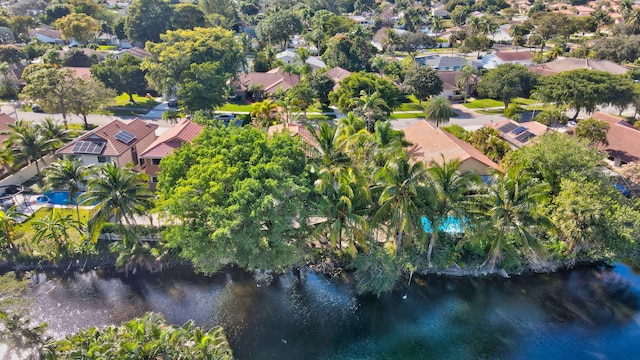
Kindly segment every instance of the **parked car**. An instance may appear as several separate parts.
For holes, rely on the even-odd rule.
[[[170,99],[167,103],[168,106],[174,108],[176,108],[178,106],[177,99]]]
[[[223,114],[219,115],[216,115],[214,118],[217,120],[219,120],[227,122],[234,119],[235,117],[235,115],[233,114]]]
[[[44,112],[38,104],[33,104],[31,107],[32,111],[35,113],[42,113]]]

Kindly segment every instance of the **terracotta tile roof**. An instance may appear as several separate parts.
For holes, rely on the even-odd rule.
[[[531,70],[544,75],[557,73],[579,69],[586,69],[603,71],[618,75],[627,73],[629,70],[622,66],[607,60],[580,59],[578,58],[562,58],[551,62],[532,67]]]
[[[495,56],[506,62],[517,61],[521,61],[532,60],[533,56],[531,52],[527,51],[519,51],[517,52],[497,52],[496,51]]]
[[[501,170],[498,165],[471,145],[457,138],[451,134],[441,129],[437,128],[425,120],[423,120],[409,127],[404,130],[406,140],[413,144],[408,149],[408,153],[412,156],[415,161],[423,161],[427,166],[433,162],[441,162],[443,155],[446,162],[457,158],[461,163],[468,159],[473,159],[489,167],[497,170]]]
[[[62,39],[61,33],[59,30],[49,29],[35,29],[33,30],[29,30],[29,34],[32,36],[35,36],[35,34],[40,34],[48,37],[54,39]]]
[[[150,55],[145,49],[138,47],[134,47],[123,51],[140,59],[144,59],[148,57]]]
[[[78,79],[78,78],[82,79],[86,81],[90,80],[91,74],[90,69],[92,68],[86,67],[61,67],[60,70],[71,70],[72,72],[72,77]]]
[[[14,123],[15,119],[9,115],[4,113],[0,113],[0,148],[4,147],[3,143],[9,136],[9,134],[4,134],[4,133],[9,131],[10,129],[9,125]]]
[[[311,147],[316,147],[317,143],[312,133],[304,126],[297,124],[289,123],[287,124],[281,124],[270,126],[268,129],[268,133],[271,137],[271,135],[285,131],[289,132],[293,136],[299,136],[302,141]],[[313,152],[309,149],[305,149],[305,154],[308,156],[313,156]]]
[[[238,76],[238,81],[236,88],[245,91],[252,85],[259,84],[263,85],[263,89],[266,94],[276,93],[279,87],[284,90],[288,90],[300,82],[300,76],[293,74],[283,74],[280,68],[277,68],[265,73],[254,72],[248,73],[240,73]]]
[[[436,73],[438,77],[442,80],[443,84],[448,86],[453,89],[457,89],[456,80],[457,77],[460,73],[460,71],[437,71]],[[474,84],[477,81],[478,77],[477,75],[473,75],[469,82],[470,85]]]
[[[136,143],[150,135],[155,137],[155,131],[159,125],[148,123],[139,119],[134,119],[132,122],[125,123],[119,120],[115,120],[98,128],[91,131],[68,143],[56,152],[56,154],[74,154],[73,149],[74,145],[79,141],[106,142],[105,147],[100,155],[109,156],[119,156],[133,147]],[[125,130],[135,136],[135,140],[128,144],[126,144],[114,138],[121,130]]]
[[[595,119],[607,122],[610,128],[607,134],[608,146],[599,145],[599,148],[615,158],[618,158],[625,162],[640,162],[640,130],[636,129],[628,122],[618,117],[611,115],[597,112],[591,116]]]
[[[499,122],[486,124],[486,126],[492,127],[497,130],[502,138],[519,148],[529,144],[533,138],[537,137],[552,131],[549,127],[536,121],[532,121],[520,123],[512,120],[507,120]],[[521,127],[525,129],[521,131],[515,130]],[[527,136],[527,132],[535,136]]]
[[[180,147],[186,142],[190,142],[202,132],[203,125],[195,123],[186,119],[168,129],[162,134],[140,154],[140,158],[163,158],[168,155],[174,150]]]

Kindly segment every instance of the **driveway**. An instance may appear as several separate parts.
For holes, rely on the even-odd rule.
[[[152,120],[156,121],[162,119],[162,115],[167,111],[172,109],[168,106],[166,101],[164,101],[158,105],[147,113],[147,114],[140,116],[141,119],[146,120]]]

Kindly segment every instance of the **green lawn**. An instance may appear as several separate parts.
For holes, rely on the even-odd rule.
[[[134,94],[133,98],[134,98],[135,103],[129,102],[129,97],[126,93],[116,97],[114,106],[119,107],[144,108],[151,109],[157,106],[159,103],[152,98],[148,98]]]
[[[225,103],[223,106],[217,108],[216,111],[225,112],[251,112],[253,105],[251,104],[226,103]]]
[[[416,118],[419,119],[423,119],[425,118],[424,113],[420,112],[415,112],[417,113],[395,113],[391,114],[391,119],[412,119]]]
[[[475,100],[464,104],[464,106],[470,109],[479,109],[495,107],[504,107],[504,102],[492,99],[477,99]],[[534,99],[522,98],[516,98],[511,102],[521,105],[528,105],[537,103],[538,101]]]
[[[16,226],[16,243],[23,245],[23,249],[29,249],[30,255],[38,257],[42,256],[46,257],[46,254],[51,252],[52,250],[48,244],[38,243],[34,242],[33,239],[35,232],[32,226],[33,222],[44,218],[54,211],[64,217],[64,216],[71,215],[72,219],[76,220],[76,212],[75,208],[53,208],[45,207],[36,211],[33,216],[23,223]],[[82,224],[86,224],[92,214],[92,210],[80,208],[80,216]],[[77,231],[73,229],[69,229],[69,240],[74,242],[81,243],[81,234]]]
[[[400,108],[395,111],[421,111],[423,110],[422,106],[417,103],[412,102],[410,103],[405,103],[401,104]]]

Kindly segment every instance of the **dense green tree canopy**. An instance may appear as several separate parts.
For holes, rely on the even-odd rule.
[[[163,234],[171,246],[180,250],[181,256],[191,260],[198,270],[207,273],[212,273],[232,262],[246,269],[281,269],[297,262],[299,258],[297,242],[302,240],[307,209],[306,200],[311,187],[306,172],[306,159],[299,140],[287,134],[278,134],[270,138],[262,131],[249,127],[239,128],[208,128],[190,145],[185,145],[163,160],[158,185],[161,207],[182,224],[170,228]]]
[[[396,86],[388,80],[370,73],[354,73],[343,79],[340,87],[337,91],[330,94],[330,98],[333,104],[337,106],[340,111],[346,113],[350,111],[354,108],[356,99],[360,97],[362,92],[368,95],[378,92],[386,105],[383,110],[388,114],[394,109],[400,106],[400,92]]]
[[[151,55],[143,61],[143,68],[148,71],[147,77],[155,84],[158,90],[170,93],[185,80],[185,72],[191,69],[191,64],[217,63],[217,70],[216,74],[228,79],[235,75],[245,62],[241,44],[234,38],[233,32],[219,28],[198,28],[191,30],[181,30],[169,31],[161,35],[163,41],[159,43],[148,43],[146,48]],[[224,87],[225,83],[218,83],[219,87]]]
[[[582,109],[592,113],[598,105],[607,104],[623,105],[624,102],[631,103],[634,92],[633,82],[627,77],[618,75],[614,75],[607,72],[585,69],[578,69],[543,78],[540,86],[537,91],[540,99],[546,102],[567,105],[576,111],[574,120]]]
[[[182,3],[175,6],[172,23],[175,29],[192,29],[198,27],[206,27],[206,20],[204,12],[200,8],[195,5],[187,3]]]
[[[413,95],[421,102],[433,96],[439,95],[442,91],[443,82],[438,76],[435,70],[427,66],[419,66],[415,65],[410,67],[406,72],[403,84],[404,91]]]
[[[579,122],[573,131],[575,135],[579,138],[589,141],[590,145],[599,145],[597,144],[607,145],[609,144],[607,138],[607,133],[610,127],[609,124],[603,121],[591,118],[588,118]]]
[[[71,14],[56,20],[56,27],[61,31],[62,37],[66,40],[73,39],[79,43],[83,44],[92,39],[97,35],[100,30],[100,26],[97,20],[85,14]]]
[[[160,41],[160,35],[171,28],[171,21],[173,14],[173,10],[169,3],[162,0],[134,0],[130,6],[125,21],[124,30],[131,41],[138,41],[144,44],[147,41],[157,42]]]
[[[353,30],[345,34],[339,34],[330,39],[328,42],[327,50],[323,53],[323,58],[327,65],[333,67],[338,66],[351,71],[360,71],[370,69],[370,60],[375,56],[377,49],[370,43],[373,37],[372,33],[358,26]]]
[[[261,21],[256,28],[256,32],[261,41],[268,43],[280,43],[284,46],[291,36],[300,33],[302,30],[302,24],[298,15],[292,10],[275,12]]]
[[[525,66],[517,64],[507,64],[500,65],[496,68],[489,71],[482,79],[478,87],[478,91],[481,95],[496,99],[503,101],[506,109],[513,98],[520,97],[528,97],[538,82],[536,74],[529,71]]]
[[[125,54],[118,59],[114,57],[108,57],[104,60],[91,66],[91,74],[110,88],[120,93],[124,93],[128,94],[131,102],[134,102],[133,98],[133,94],[143,92],[147,86],[147,81],[145,77],[145,73],[141,67],[142,61],[135,57],[129,54]]]

